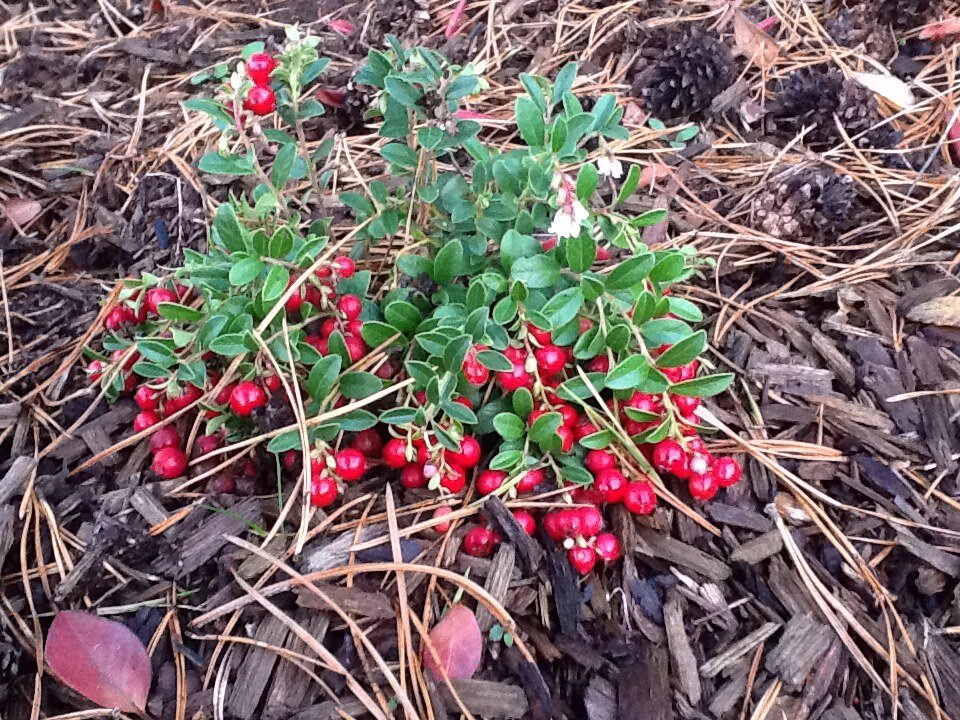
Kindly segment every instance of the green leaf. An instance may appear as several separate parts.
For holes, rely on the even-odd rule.
[[[700,330],[678,342],[662,353],[656,361],[657,366],[661,368],[674,368],[688,364],[703,352],[707,344],[706,331]]]
[[[373,413],[364,409],[358,409],[338,417],[334,421],[339,430],[350,432],[359,432],[376,426],[378,419]]]
[[[579,312],[584,302],[583,293],[577,286],[560,292],[553,296],[543,307],[541,311],[550,321],[552,327],[560,327],[574,319]]]
[[[642,378],[647,364],[645,359],[639,355],[632,355],[623,360],[610,370],[606,378],[605,384],[607,388],[615,390],[633,389]]]
[[[372,348],[376,348],[398,335],[403,338],[398,329],[391,325],[377,321],[365,321],[362,326],[361,331],[361,336],[366,343]]]
[[[444,139],[446,135],[440,128],[432,126],[419,128],[417,132],[417,143],[423,148],[431,150],[435,149]]]
[[[512,399],[512,405],[515,413],[522,418],[528,417],[533,410],[533,399],[530,391],[525,388],[521,388],[513,392]]]
[[[528,258],[536,255],[542,251],[539,244],[532,236],[522,234],[513,229],[509,229],[504,235],[500,243],[500,255],[505,269],[510,270],[513,263],[522,258]]]
[[[511,267],[511,278],[531,289],[537,289],[551,287],[560,279],[560,265],[554,258],[547,255],[537,255],[529,258],[518,258]]]
[[[264,304],[269,304],[280,298],[286,289],[289,279],[289,272],[285,267],[278,265],[271,265],[266,277],[262,291],[262,296]]]
[[[446,101],[455,100],[475,92],[478,86],[478,79],[474,76],[462,75],[453,79],[448,86],[445,97]]]
[[[606,291],[611,292],[629,289],[641,283],[647,276],[656,261],[653,253],[645,253],[628,259],[617,266],[605,276],[604,284]]]
[[[546,101],[542,90],[534,77],[526,73],[520,73],[519,77],[521,84],[527,93],[542,113],[546,111]]]
[[[212,152],[205,154],[198,163],[199,170],[206,173],[224,175],[236,175],[240,176],[252,174],[254,165],[252,150],[246,155],[242,156]]]
[[[615,204],[621,204],[636,190],[641,175],[641,171],[638,165],[631,165],[622,183],[616,199]]]
[[[629,221],[633,227],[649,227],[657,224],[665,219],[668,211],[661,209],[647,211]]]
[[[367,216],[374,214],[375,208],[373,204],[364,196],[359,193],[353,192],[344,192],[339,195],[339,200],[345,205],[355,211],[358,215]]]
[[[478,423],[477,415],[470,409],[458,402],[450,400],[441,403],[441,409],[451,418],[461,423],[473,425]]]
[[[339,355],[327,355],[319,360],[310,370],[304,387],[311,398],[317,401],[322,400],[332,389],[340,373],[342,361]]]
[[[584,447],[591,449],[602,449],[608,446],[613,441],[613,434],[610,430],[604,429],[581,438],[578,442]]]
[[[547,442],[556,436],[558,430],[562,423],[562,416],[556,412],[549,412],[535,419],[529,431],[529,436],[532,441],[539,444]]]
[[[419,309],[411,303],[401,300],[395,300],[387,305],[384,309],[384,316],[389,323],[402,332],[407,333],[414,331],[422,320],[422,315]]]
[[[500,352],[492,350],[484,350],[477,353],[476,358],[483,366],[494,372],[510,372],[513,366],[510,360]]]
[[[678,279],[684,271],[685,265],[685,258],[678,252],[670,252],[659,259],[649,274],[649,279],[654,282],[663,283],[669,283]]]
[[[599,178],[597,169],[593,163],[588,163],[581,166],[577,176],[576,185],[576,194],[578,198],[582,203],[586,203],[597,187]]]
[[[159,316],[165,319],[190,323],[197,322],[203,318],[204,314],[200,311],[181,304],[168,302],[163,302],[158,304],[157,308]]]
[[[229,203],[223,203],[218,207],[214,217],[213,228],[213,240],[219,243],[222,247],[231,252],[243,251],[245,249],[244,230],[240,224],[233,206]]]
[[[674,140],[679,143],[684,143],[696,137],[699,133],[699,129],[696,125],[692,125],[682,129],[675,136]]]
[[[409,146],[404,143],[397,142],[388,144],[382,147],[380,151],[381,156],[389,162],[404,168],[411,169],[416,168],[418,160],[417,155]]]
[[[568,238],[564,241],[564,246],[567,264],[570,269],[575,272],[583,272],[589,269],[595,260],[596,254],[596,244],[593,238],[587,233],[581,233],[578,237]]]
[[[581,377],[574,377],[562,383],[557,389],[557,394],[561,399],[569,401],[576,400],[582,400],[593,397],[590,387],[586,383]],[[592,373],[587,373],[587,378],[595,391],[599,393],[604,387],[605,378],[603,373],[596,372]]]
[[[210,99],[209,98],[190,98],[182,104],[185,109],[203,113],[211,118],[220,130],[231,127],[233,123],[233,119],[220,104]]]
[[[503,297],[494,305],[493,312],[493,321],[499,325],[504,325],[512,321],[517,313],[518,307],[516,301],[509,297]]]
[[[577,64],[571,61],[565,64],[557,74],[554,83],[551,95],[551,104],[556,104],[560,102],[567,93],[571,89],[577,73]]]
[[[446,242],[437,253],[434,259],[433,274],[433,279],[438,283],[443,284],[448,282],[454,277],[459,274],[462,269],[463,255],[463,246],[459,239],[454,239]]]
[[[454,372],[459,372],[468,350],[472,344],[472,338],[467,335],[461,335],[449,341],[444,350],[443,357],[445,367]]]
[[[368,397],[382,389],[382,381],[374,375],[368,372],[349,372],[340,377],[340,391],[343,396],[352,399],[362,399]]]
[[[523,455],[521,451],[517,450],[509,450],[498,453],[492,460],[489,465],[489,469],[496,470],[507,471],[511,470],[521,463],[523,459]]]
[[[710,397],[721,393],[729,387],[734,377],[732,373],[724,373],[687,380],[670,386],[671,394],[695,397]]]
[[[413,422],[417,414],[417,409],[409,407],[399,407],[384,411],[380,416],[380,421],[387,424],[398,425],[405,424]]]
[[[403,106],[409,109],[413,109],[417,108],[417,103],[422,98],[422,93],[412,85],[404,80],[394,76],[389,76],[385,78],[385,88],[387,93],[394,99]]]
[[[515,115],[518,129],[525,143],[532,147],[542,147],[544,143],[544,137],[545,129],[542,111],[530,97],[518,97],[515,103]]]
[[[275,189],[281,189],[289,178],[295,161],[297,157],[297,146],[293,143],[283,145],[275,156],[270,176],[271,182]]]
[[[242,354],[247,351],[245,340],[247,333],[228,333],[215,338],[210,342],[209,349],[215,353],[227,357],[234,357]]]
[[[303,447],[299,429],[294,429],[282,433],[271,439],[267,446],[267,451],[274,453],[283,453],[292,450],[299,450]]]
[[[435,368],[426,362],[413,360],[407,360],[404,365],[408,374],[415,380],[415,388],[422,389],[426,387],[433,379],[437,378],[437,372]]]
[[[246,45],[241,51],[241,58],[246,61],[254,54],[263,52],[265,46],[263,41],[255,41]]]
[[[674,345],[692,334],[691,328],[683,321],[670,318],[656,318],[644,323],[640,330],[644,341],[651,347],[656,347],[662,345]]]
[[[526,434],[526,426],[522,419],[513,413],[503,412],[495,416],[493,420],[493,425],[497,433],[506,440],[518,440]]]
[[[582,465],[568,464],[563,464],[560,469],[563,479],[579,485],[586,486],[590,485],[594,479],[592,475]]]
[[[233,265],[229,272],[229,278],[230,284],[236,287],[248,284],[254,280],[262,273],[265,268],[263,262],[256,258],[248,257],[242,259]]]
[[[688,300],[671,296],[668,299],[669,312],[681,319],[689,322],[698,323],[702,321],[703,317],[702,313],[696,305]]]

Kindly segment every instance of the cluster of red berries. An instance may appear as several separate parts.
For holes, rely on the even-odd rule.
[[[474,437],[466,435],[461,438],[458,450],[454,451],[445,448],[426,434],[411,438],[390,438],[384,445],[381,452],[381,459],[386,467],[399,470],[399,479],[402,486],[409,489],[421,488],[433,484],[449,493],[458,494],[464,489],[467,479],[467,471],[477,466],[481,458],[481,448],[479,443]]]
[[[275,94],[269,84],[270,75],[278,64],[274,57],[270,54],[261,52],[252,54],[245,62],[245,68],[246,74],[253,84],[243,102],[243,108],[257,115],[263,116],[274,112],[276,108],[276,99]]]
[[[354,445],[332,453],[325,450],[311,452],[310,467],[310,502],[313,507],[324,508],[333,503],[340,496],[340,487],[338,480],[343,483],[351,483],[359,481],[367,471],[368,456],[356,446],[358,442],[357,438],[361,438],[364,433],[359,433],[354,441]],[[289,466],[296,460],[290,461],[293,451],[289,451],[284,462]],[[361,448],[366,440],[359,440]],[[378,435],[376,442],[380,443]]]
[[[705,501],[712,499],[720,488],[727,488],[737,483],[742,475],[739,463],[732,457],[713,457],[705,448],[701,439],[696,437],[686,439],[686,447],[676,440],[666,439],[654,445],[649,459],[658,472],[667,473],[681,480],[687,480],[690,495],[698,500]]]

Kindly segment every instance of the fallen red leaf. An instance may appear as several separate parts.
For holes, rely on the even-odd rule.
[[[960,18],[950,18],[945,20],[927,25],[922,29],[919,35],[920,39],[940,40],[949,35],[960,33]]]
[[[456,35],[460,28],[460,24],[466,5],[466,0],[459,0],[452,13],[445,28],[444,37],[448,39]]]
[[[779,20],[778,16],[772,15],[761,21],[756,23],[756,27],[760,30],[764,32],[768,32],[774,27],[778,24]]]
[[[459,604],[453,606],[428,634],[437,658],[436,660],[427,643],[424,641],[422,652],[424,665],[438,680],[445,675],[450,679],[463,679],[472,677],[479,667],[482,653],[482,637],[474,613],[468,608]]]
[[[345,36],[349,34],[353,30],[354,26],[350,21],[343,19],[336,19],[328,21],[328,27],[338,33]]]
[[[151,680],[150,659],[141,641],[124,625],[86,612],[64,611],[57,613],[48,632],[45,648],[45,658],[51,669],[61,682],[94,703],[106,708],[116,708],[123,712],[144,713]]]
[[[494,116],[474,111],[463,109],[458,109],[453,114],[455,118],[460,119],[483,120],[497,120]]]
[[[0,203],[0,213],[17,226],[24,227],[42,211],[42,205],[37,201],[32,199],[16,197],[8,199],[5,203]]]
[[[776,41],[748,18],[741,12],[737,12],[733,19],[734,41],[737,51],[747,58],[754,64],[761,68],[768,68],[776,61],[780,49]]]
[[[335,88],[322,88],[317,91],[317,100],[328,107],[342,107],[346,95],[345,91]]]
[[[669,177],[672,171],[670,167],[662,163],[656,162],[645,165],[639,177],[638,186],[642,188],[648,186],[653,182],[662,178]]]

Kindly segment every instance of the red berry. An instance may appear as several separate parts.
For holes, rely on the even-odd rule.
[[[585,333],[590,330],[593,326],[593,322],[590,318],[586,317],[580,317],[578,320],[578,330],[581,335]]]
[[[104,326],[107,330],[114,331],[118,330],[127,319],[123,309],[119,307],[113,307],[108,312],[105,317],[103,322]]]
[[[273,90],[267,87],[257,85],[250,89],[243,103],[243,108],[257,115],[263,116],[273,112],[276,108],[276,99]]]
[[[562,420],[561,425],[572,429],[578,421],[579,417],[575,409],[569,405],[565,404],[558,404],[554,411],[560,413]]]
[[[246,61],[245,65],[246,73],[250,80],[256,85],[268,85],[270,73],[277,67],[277,61],[268,53],[259,52],[251,55]]]
[[[466,473],[461,467],[453,464],[449,464],[447,472],[440,476],[439,485],[451,493],[455,494],[460,492],[464,489],[466,482]]]
[[[603,501],[610,504],[614,504],[622,501],[627,491],[628,483],[625,477],[616,469],[610,468],[601,471],[596,477],[593,487],[600,495]]]
[[[478,525],[470,528],[464,536],[461,546],[464,553],[477,557],[486,558],[492,554],[495,544],[496,535],[488,529]]]
[[[355,435],[351,443],[351,447],[359,451],[368,458],[374,458],[379,456],[383,448],[383,442],[376,430],[371,428],[359,432]]]
[[[346,320],[352,320],[359,317],[362,307],[361,301],[355,295],[342,295],[337,302],[337,309]]]
[[[552,342],[551,333],[550,331],[543,330],[531,324],[527,324],[527,330],[530,336],[541,346],[549,344]]]
[[[597,246],[596,250],[595,259],[596,262],[602,262],[607,260],[610,258],[610,254],[609,249],[603,246]]]
[[[90,382],[94,383],[100,380],[102,376],[104,367],[104,363],[98,360],[94,360],[87,365],[86,372],[88,373]]]
[[[196,438],[195,445],[198,455],[205,455],[220,447],[223,440],[223,436],[220,432],[207,435],[203,435]]]
[[[720,457],[715,460],[711,468],[711,472],[716,479],[719,486],[725,488],[729,487],[735,484],[740,480],[741,474],[741,469],[739,464],[734,458],[728,457]]]
[[[544,480],[545,476],[543,469],[534,469],[526,472],[517,482],[516,489],[518,493],[523,493],[532,491]]]
[[[701,501],[706,501],[712,499],[716,494],[719,488],[717,479],[712,472],[708,472],[703,474],[694,474],[689,477],[688,484],[688,488],[692,497]]]
[[[696,397],[675,395],[671,395],[670,399],[681,415],[688,416],[693,415],[695,411],[701,403],[701,399]]]
[[[203,393],[201,389],[189,383],[178,388],[180,394],[173,396],[169,396],[165,403],[165,410],[167,415],[171,415],[187,407],[201,397]]]
[[[158,314],[158,307],[160,303],[176,303],[178,299],[175,293],[170,289],[156,287],[146,291],[144,298],[143,307],[150,313],[155,315]]]
[[[266,402],[266,395],[262,388],[250,381],[240,381],[233,389],[230,395],[229,402],[230,407],[233,413],[240,417],[248,417],[257,408],[263,406]]]
[[[545,531],[550,538],[556,541],[560,541],[565,537],[563,525],[561,521],[561,512],[551,512],[544,515],[543,520],[543,526]]]
[[[236,488],[236,483],[234,477],[227,472],[223,472],[214,476],[208,481],[207,488],[208,492],[216,494],[231,494],[235,492]]]
[[[358,318],[353,320],[349,320],[344,323],[344,329],[346,336],[355,335],[360,337],[363,327],[363,323]]]
[[[713,459],[707,453],[695,453],[690,454],[688,457],[688,467],[691,475],[698,474],[704,474],[709,471]]]
[[[496,381],[505,392],[511,392],[523,387],[531,390],[533,386],[533,379],[531,375],[526,372],[522,351],[518,348],[509,347],[504,353],[513,364],[513,369],[510,371],[496,373]]]
[[[344,338],[344,342],[349,356],[352,363],[355,363],[365,356],[366,347],[362,339],[353,335],[349,335]]]
[[[514,518],[518,523],[523,531],[529,536],[533,535],[535,531],[536,525],[534,517],[526,510],[519,509],[512,512]]]
[[[596,507],[590,506],[582,506],[575,509],[580,521],[580,533],[585,537],[592,537],[599,533],[602,527],[603,522],[601,513]]]
[[[586,575],[591,571],[595,564],[596,556],[593,548],[586,547],[575,546],[568,551],[568,560],[572,568],[580,575]]]
[[[622,501],[624,506],[629,512],[639,515],[648,515],[652,513],[656,506],[656,496],[652,486],[649,482],[643,481],[636,481],[628,483]]]
[[[160,419],[154,411],[150,410],[143,410],[135,416],[132,424],[134,432],[137,433],[141,432],[158,423]]]
[[[556,247],[558,240],[557,236],[549,236],[539,241],[541,248],[544,252],[548,252]]]
[[[403,439],[396,438],[392,438],[383,446],[382,456],[382,460],[388,467],[396,469],[404,467],[408,462],[406,456],[406,444]]]
[[[346,482],[353,482],[360,479],[366,470],[366,457],[359,451],[352,448],[347,448],[339,451],[334,455],[335,467],[335,471],[338,476]]]
[[[136,391],[133,398],[137,406],[142,410],[148,411],[153,411],[157,409],[159,405],[159,393],[146,385],[142,385]]]
[[[548,414],[549,411],[545,409],[538,409],[532,411],[527,418],[527,425],[532,427],[536,420],[545,415]]]
[[[304,291],[304,301],[309,304],[315,307],[320,307],[322,301],[322,297],[319,288],[309,283]]]
[[[328,338],[337,328],[338,323],[336,319],[332,317],[324,319],[321,324],[320,331],[320,336],[323,338]]]
[[[156,452],[152,465],[153,472],[162,479],[173,479],[182,475],[186,468],[188,463],[185,453],[180,449],[176,447],[165,447]]]
[[[383,380],[392,380],[397,373],[397,366],[391,359],[387,359],[373,372],[377,377]]]
[[[572,448],[574,441],[573,432],[569,427],[561,426],[556,430],[556,434],[560,437],[561,443],[561,453],[568,453]]]
[[[236,385],[235,383],[227,383],[217,394],[214,400],[215,404],[221,406],[226,405],[229,403],[231,395]]]
[[[355,273],[355,265],[353,260],[346,256],[340,256],[335,258],[332,264],[333,270],[342,278],[349,278]]]
[[[263,377],[262,380],[263,385],[266,390],[272,393],[277,392],[281,386],[281,381],[278,375],[271,374]]]
[[[417,438],[413,440],[412,444],[416,452],[416,461],[422,465],[426,463],[431,458],[431,451],[428,447],[424,438]]]
[[[450,514],[454,511],[452,507],[444,505],[444,506],[437,507],[433,514],[433,518],[436,519]],[[434,529],[440,534],[444,534],[448,532],[451,526],[450,521],[446,521],[434,525]]]
[[[285,471],[292,472],[296,467],[299,455],[295,450],[289,450],[283,454],[282,464]]]
[[[536,359],[538,368],[541,374],[548,377],[555,375],[563,369],[566,363],[566,355],[565,351],[555,345],[549,344],[534,350],[534,355]]]
[[[311,478],[310,493],[310,503],[313,507],[322,508],[326,507],[333,503],[338,496],[338,489],[335,480],[329,476],[325,475],[315,475]]]
[[[558,512],[557,525],[562,538],[573,538],[581,535],[582,529],[582,523],[579,511],[575,508],[568,508]]]
[[[605,355],[598,355],[590,360],[586,365],[586,370],[589,372],[593,372],[608,373],[610,365],[609,358]]]
[[[422,465],[415,463],[408,463],[401,469],[400,476],[401,485],[405,488],[412,489],[423,487],[427,485],[428,481],[424,475]]]
[[[659,472],[667,472],[680,479],[685,479],[689,477],[688,458],[682,446],[676,440],[666,439],[656,444],[653,451],[653,465]]]
[[[594,425],[584,418],[580,418],[574,426],[573,429],[574,438],[578,441],[587,436],[598,432],[598,429]]]
[[[300,310],[304,300],[305,290],[303,284],[285,301],[285,308],[288,313],[294,313]],[[288,289],[293,285],[297,278],[292,277],[288,280],[287,289]]]
[[[463,363],[462,367],[462,371],[467,382],[476,387],[482,386],[489,378],[489,369],[482,365],[479,361],[466,359]]]
[[[481,448],[476,439],[471,436],[464,436],[460,442],[460,448],[458,452],[445,451],[445,456],[447,460],[463,468],[473,468],[478,464],[481,458]]]
[[[499,489],[503,481],[507,477],[507,473],[502,471],[486,470],[479,474],[476,480],[477,491],[482,495],[490,495]]]
[[[607,563],[614,562],[620,557],[620,545],[618,539],[612,533],[599,533],[596,537],[594,545],[595,555]]]
[[[589,450],[584,459],[584,465],[591,474],[596,475],[602,471],[615,468],[617,464],[615,456],[602,450]]]
[[[156,453],[165,448],[179,446],[180,442],[180,438],[175,428],[171,425],[166,425],[156,430],[150,437],[150,447],[152,452]]]

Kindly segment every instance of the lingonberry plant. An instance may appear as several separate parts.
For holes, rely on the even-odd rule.
[[[699,435],[698,405],[728,387],[731,375],[700,373],[706,335],[690,326],[703,319],[696,305],[670,291],[703,266],[689,249],[647,248],[641,229],[664,220],[664,210],[634,216],[621,209],[640,181],[638,166],[625,175],[606,143],[627,137],[614,96],[602,95],[587,112],[572,91],[576,66],[566,65],[554,81],[521,74],[524,93],[515,103],[516,143],[482,140],[477,116],[460,104],[483,85],[471,66],[459,67],[424,48],[404,49],[392,37],[385,51],[372,51],[353,81],[369,91],[368,121],[378,122],[387,179],[363,179],[363,191],[338,196],[356,217],[351,257],[328,248],[329,221],[304,221],[298,211],[326,184],[328,145],[308,153],[304,130],[324,108],[307,90],[324,68],[314,40],[289,31],[287,48],[276,59],[253,46],[215,98],[190,100],[187,107],[206,113],[222,132],[219,148],[199,161],[205,172],[249,176],[256,184],[249,196],[230,197],[214,215],[207,252],[186,251],[185,264],[168,281],[148,276],[126,284],[119,303],[105,312],[103,353],[91,352],[90,374],[112,397],[131,391],[140,410],[134,431],[152,433],[153,469],[161,478],[179,477],[187,468],[184,440],[194,436],[193,449],[208,458],[223,446],[266,432],[280,472],[299,477],[313,507],[333,505],[345,487],[371,474],[411,490],[427,488],[445,496],[551,493],[555,507],[536,516],[519,508],[512,513],[520,529],[563,544],[573,568],[583,574],[620,558],[620,541],[604,529],[604,508],[620,503],[632,514],[650,514],[667,475],[685,482],[694,500],[708,500],[741,477],[736,460],[711,456]],[[232,466],[196,464],[211,490],[237,489],[258,471],[246,458]],[[401,252],[377,279],[359,266],[369,245],[404,238]],[[463,552],[488,557],[502,538],[480,518],[461,539]],[[437,509],[435,530],[448,532],[450,504]],[[271,128],[261,127],[256,117],[271,113]],[[188,428],[186,409],[199,408]]]

